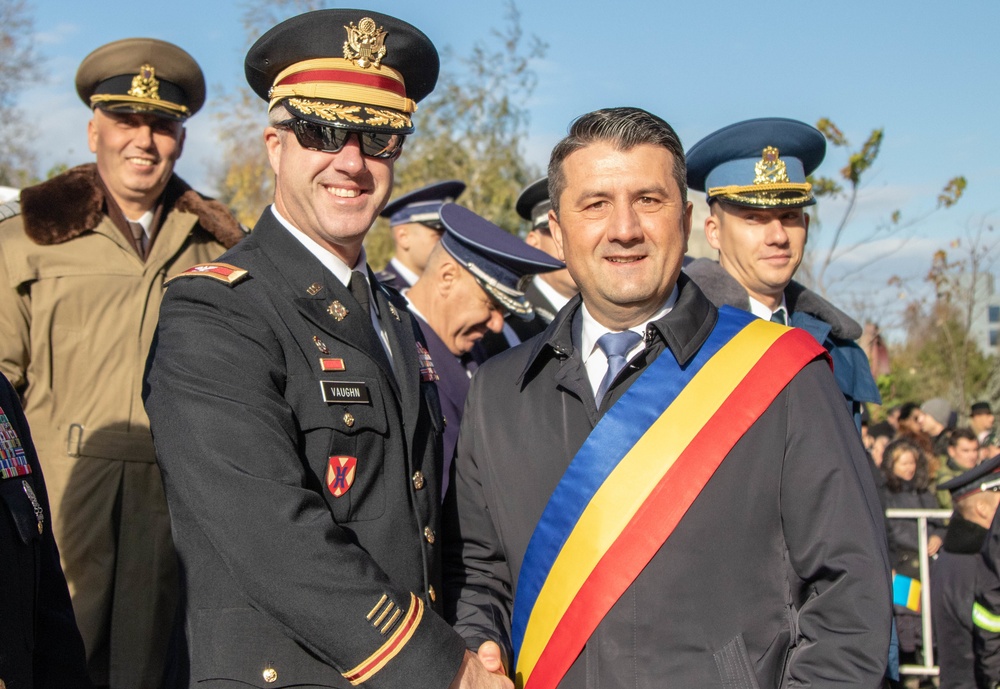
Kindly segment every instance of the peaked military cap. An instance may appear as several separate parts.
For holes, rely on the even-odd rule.
[[[406,223],[421,223],[441,230],[440,209],[444,204],[454,202],[462,193],[467,186],[458,179],[431,184],[405,194],[387,204],[379,216],[389,218],[390,227]]]
[[[939,489],[948,490],[954,499],[980,492],[1000,490],[1000,455],[987,460],[954,478],[939,485]]]
[[[296,116],[315,123],[340,127],[405,135],[413,132],[411,115],[417,108],[416,104],[434,89],[440,68],[438,53],[429,38],[408,23],[387,15],[361,9],[329,9],[309,12],[284,21],[263,34],[250,49],[245,60],[245,75],[253,91],[269,103],[269,111],[280,103]]]
[[[825,156],[826,142],[821,132],[808,124],[786,118],[760,118],[737,123],[718,130],[695,144],[686,155],[688,186],[692,189],[706,192],[709,202],[719,200],[742,206],[766,208],[799,207],[815,204],[815,199],[807,176],[817,168]]]
[[[110,43],[98,48],[85,57],[77,71],[75,83],[78,94],[85,104],[112,112],[147,113],[174,120],[185,120],[199,110],[205,102],[206,88],[203,73],[196,61],[184,50],[173,44],[153,38],[129,38]]]
[[[440,214],[445,233],[441,240],[442,247],[472,274],[482,288],[509,311],[525,319],[530,319],[534,311],[519,287],[522,279],[527,276],[565,268],[562,262],[531,246],[468,209],[456,204],[446,204],[441,209]]]
[[[521,191],[515,205],[515,209],[519,216],[530,223],[532,229],[548,229],[549,225],[548,213],[551,208],[551,202],[549,196],[547,176],[531,183]]]

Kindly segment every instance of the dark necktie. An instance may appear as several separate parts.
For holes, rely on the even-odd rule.
[[[362,274],[357,271],[352,271],[349,283],[349,289],[356,300],[363,308],[371,321],[371,309],[369,292],[367,282]]]
[[[770,320],[771,322],[778,323],[782,325],[787,325],[786,314],[784,308],[779,308],[778,310],[772,313]]]
[[[352,295],[362,308],[364,314],[372,327],[372,331],[379,346],[379,352],[372,352],[372,356],[382,362],[387,371],[394,372],[386,346],[382,339],[381,332],[381,325],[372,316],[370,296],[367,280],[363,274],[358,271],[352,271],[348,287]]]
[[[608,369],[597,390],[596,401],[599,407],[610,385],[625,366],[627,362],[625,355],[642,340],[642,335],[628,330],[623,332],[607,333],[597,340],[597,344],[606,355],[608,363]]]
[[[130,229],[135,240],[138,253],[141,258],[145,259],[147,247],[146,234],[144,228],[139,222],[127,221]]]

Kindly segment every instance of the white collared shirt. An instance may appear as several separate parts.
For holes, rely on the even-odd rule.
[[[761,302],[748,295],[750,310],[752,314],[764,320],[770,320],[773,314],[779,311],[784,311],[785,319],[785,323],[790,325],[790,313],[784,295],[782,295],[781,305],[773,311]]]
[[[407,285],[411,287],[416,283],[419,278],[417,274],[404,265],[397,258],[392,258],[389,263],[391,264],[400,277]]]
[[[602,349],[597,345],[597,341],[600,337],[609,332],[614,332],[597,322],[591,314],[584,303],[582,307],[581,320],[582,325],[580,350],[582,354],[584,366],[593,391],[595,395],[608,369],[608,363],[607,358]],[[647,325],[651,322],[659,319],[671,311],[677,300],[679,291],[676,284],[670,295],[662,307],[648,320],[629,329],[639,334],[642,339],[631,349],[627,352],[626,359],[629,361],[645,348],[645,333]]]
[[[342,285],[349,287],[352,272],[356,270],[363,276],[369,292],[370,316],[374,329],[378,334],[390,363],[394,368],[394,360],[387,334],[380,320],[377,312],[376,301],[372,293],[371,286],[368,281],[366,252],[362,245],[358,260],[353,269],[338,257],[296,228],[277,211],[276,207],[272,204],[270,208],[276,219],[312,254],[333,274]]]

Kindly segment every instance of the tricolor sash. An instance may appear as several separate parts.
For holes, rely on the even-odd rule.
[[[528,544],[519,575],[512,620],[517,686],[526,689],[551,689],[557,686],[603,618],[667,539],[731,449],[799,370],[826,351],[806,332],[755,318],[749,313],[723,306],[713,331],[691,361],[681,367],[668,348],[656,358],[600,420],[570,464],[550,498]]]

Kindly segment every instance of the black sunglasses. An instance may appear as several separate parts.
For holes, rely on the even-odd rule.
[[[392,133],[370,132],[319,124],[296,118],[273,124],[275,128],[290,129],[295,135],[297,140],[302,147],[323,152],[336,153],[343,149],[352,134],[357,134],[362,152],[365,156],[384,159],[395,157],[401,148],[406,136]]]

